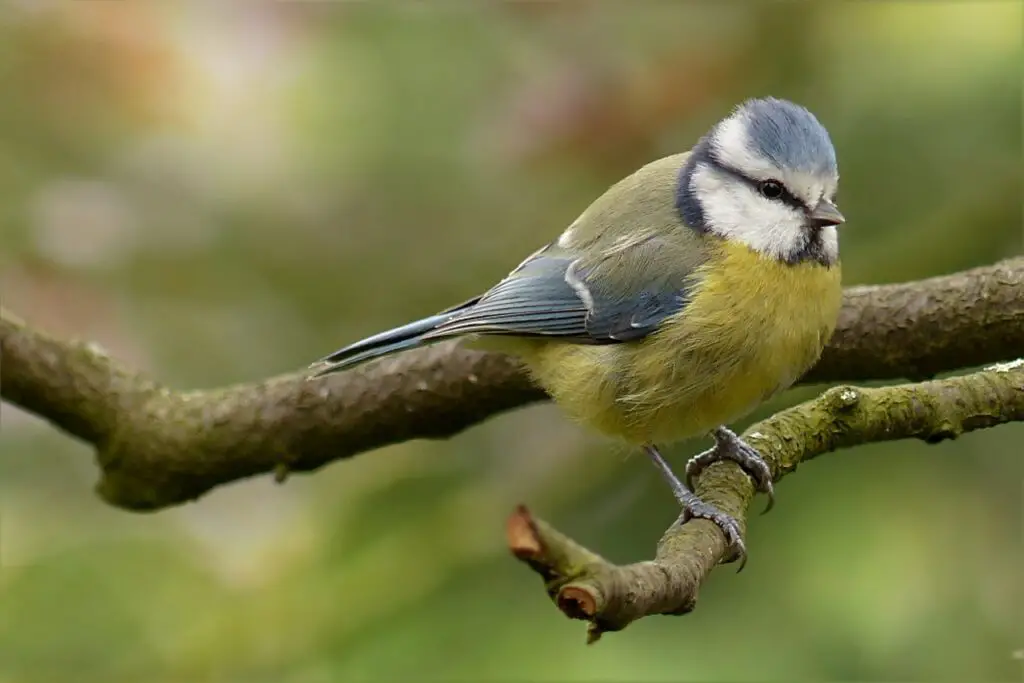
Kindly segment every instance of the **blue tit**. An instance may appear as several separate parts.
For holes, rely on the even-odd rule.
[[[741,569],[747,557],[737,522],[693,493],[692,477],[716,460],[738,462],[762,492],[773,495],[771,472],[759,453],[726,426],[789,386],[817,361],[836,324],[842,298],[837,228],[845,220],[835,204],[839,169],[827,129],[807,109],[788,101],[768,97],[746,101],[716,125],[691,150],[651,162],[603,193],[553,242],[536,251],[484,294],[437,314],[351,344],[312,365],[311,377],[332,373],[381,356],[446,339],[464,337],[487,340],[487,346],[520,356],[536,381],[569,416],[601,432],[644,449],[669,484],[688,518],[706,518],[720,526]],[[714,437],[715,446],[689,460],[685,485],[673,473],[658,451],[657,444],[706,435]]]

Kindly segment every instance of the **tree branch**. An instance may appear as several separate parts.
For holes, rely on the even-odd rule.
[[[743,436],[767,458],[776,481],[796,468],[798,464],[829,451],[870,442],[915,438],[931,443],[954,438],[962,433],[1024,419],[1024,359],[956,378],[881,388],[834,387],[816,399],[781,412],[748,428]],[[695,608],[699,586],[728,553],[725,537],[714,524],[702,518],[685,523],[681,516],[666,532],[658,544],[655,559],[628,565],[614,565],[519,508],[509,518],[506,538],[511,551],[541,575],[555,604],[569,617],[589,621],[588,642],[595,642],[603,632],[620,630],[639,618],[655,614],[683,614]],[[715,463],[702,474],[696,485],[697,493],[743,523],[754,492],[751,480],[733,463]]]
[[[415,438],[445,438],[500,412],[545,398],[511,358],[444,343],[310,382],[301,372],[255,383],[201,391],[173,391],[116,363],[93,344],[60,340],[29,327],[6,311],[0,311],[1,393],[3,399],[40,415],[62,430],[95,446],[102,475],[96,489],[107,502],[131,510],[151,510],[191,500],[224,483],[284,468],[305,472],[368,450]],[[811,382],[928,377],[941,371],[1017,357],[1024,352],[1024,257],[986,267],[913,283],[848,288],[835,335],[819,363],[802,381]]]

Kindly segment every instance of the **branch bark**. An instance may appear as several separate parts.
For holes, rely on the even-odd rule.
[[[192,500],[220,485],[270,471],[309,471],[368,450],[415,438],[446,438],[497,413],[546,398],[511,357],[466,349],[450,343],[422,349],[310,382],[302,372],[254,383],[200,391],[173,391],[142,374],[124,368],[93,344],[58,339],[32,328],[7,311],[0,311],[1,398],[39,415],[62,430],[95,446],[101,475],[96,491],[110,504],[132,510],[152,510]],[[1024,355],[1024,258],[1014,258],[986,267],[911,283],[848,288],[836,332],[821,360],[801,382],[852,381],[930,377],[936,373]]]
[[[834,387],[816,399],[789,409],[751,426],[743,437],[766,457],[776,481],[796,469],[799,463],[834,450],[870,442],[917,438],[932,444],[966,432],[1024,419],[1024,360],[1017,360],[961,377],[881,388]],[[566,616],[589,621],[588,642],[594,642],[605,632],[621,630],[633,621],[654,614],[684,614],[694,609],[700,585],[729,552],[725,537],[714,524],[701,518],[684,523],[682,516],[664,533],[653,560],[616,566],[552,528],[520,506],[509,519],[506,532],[509,549],[543,577],[549,596]],[[745,525],[746,513],[755,492],[751,480],[733,463],[717,463],[704,471],[696,485],[697,493]]]

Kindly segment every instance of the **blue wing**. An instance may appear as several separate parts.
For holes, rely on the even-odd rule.
[[[645,273],[631,272],[629,279],[615,278],[615,272],[604,259],[593,263],[549,247],[531,257],[505,279],[469,306],[453,312],[450,318],[422,336],[425,340],[473,334],[557,337],[578,343],[597,344],[617,343],[640,339],[655,330],[663,319],[683,309],[688,299],[688,287]],[[650,266],[650,262],[641,262],[633,265]]]
[[[641,339],[655,330],[663,320],[684,308],[690,297],[692,267],[679,263],[667,273],[652,267],[655,255],[666,247],[653,237],[612,255],[606,253],[589,260],[550,244],[539,250],[494,287],[481,296],[437,314],[367,338],[339,350],[314,364],[313,376],[332,373],[368,360],[443,339],[473,334],[555,338],[582,344],[613,344]]]

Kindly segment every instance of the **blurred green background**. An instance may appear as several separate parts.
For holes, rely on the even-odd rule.
[[[483,289],[569,223],[602,189],[648,160],[684,149],[743,98],[771,93],[807,104],[830,130],[840,159],[844,275],[848,284],[898,281],[954,271],[1021,253],[1021,3],[589,3],[457,4],[19,2],[7,3],[0,26],[0,237],[4,304],[40,328],[95,340],[119,358],[179,388],[210,387],[295,370],[343,343],[449,305]],[[774,514],[751,521],[748,570],[715,572],[691,616],[649,618],[586,649],[583,624],[564,619],[547,600],[537,577],[506,555],[503,521],[518,501],[616,561],[646,558],[677,508],[652,467],[570,424],[548,404],[500,416],[449,441],[402,443],[275,486],[267,477],[219,489],[196,503],[146,516],[106,508],[90,492],[96,476],[90,449],[5,404],[0,472],[0,683],[311,682],[354,680],[1020,680],[1023,637],[1021,424],[930,447],[910,442],[869,446],[821,458],[783,482]],[[815,395],[820,386],[792,391],[758,415]],[[703,443],[672,449],[677,466]]]

